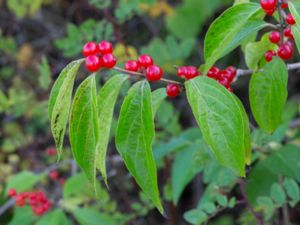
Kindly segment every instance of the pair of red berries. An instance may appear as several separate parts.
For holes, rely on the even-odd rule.
[[[289,41],[287,41],[285,42],[279,46],[277,53],[273,50],[270,50],[265,53],[265,60],[268,62],[272,61],[273,57],[277,55],[283,60],[290,60],[293,56],[294,48],[293,44]]]
[[[22,207],[26,205],[27,204],[31,206],[33,213],[37,215],[37,216],[41,216],[47,212],[51,209],[52,205],[51,201],[48,199],[44,192],[40,191],[36,192],[27,192],[19,193],[19,195],[15,189],[10,189],[8,192],[8,196],[15,199],[17,207]]]
[[[232,91],[231,86],[230,86],[237,74],[237,71],[235,67],[231,66],[230,66],[225,69],[226,70],[221,70],[217,67],[213,67],[208,71],[207,76],[218,81],[221,84],[230,91]]]
[[[87,42],[84,46],[82,50],[82,52],[85,57],[85,65],[87,70],[91,72],[96,72],[99,70],[103,67],[107,69],[111,69],[115,66],[117,61],[115,56],[111,53],[113,53],[113,47],[111,43],[107,41],[101,41],[98,45],[94,42]]]
[[[163,74],[163,70],[159,66],[155,65],[154,64],[153,58],[149,55],[145,54],[138,56],[138,60],[130,60],[125,63],[124,68],[125,70],[133,72],[141,72],[145,71],[146,77],[148,81],[158,81],[162,78]]]
[[[266,14],[272,16],[276,10],[277,2],[277,0],[260,0],[260,4],[262,9],[264,10]],[[283,10],[284,9],[288,7],[288,3],[284,0],[282,0],[280,6]]]
[[[279,32],[278,31],[274,31],[270,33],[269,38],[270,42],[276,44],[280,43],[281,39],[281,36]],[[288,28],[284,29],[284,37],[288,38],[292,40],[294,40],[294,36],[293,35],[290,27],[286,27]]]
[[[58,180],[60,184],[60,185],[64,185],[65,181],[65,179],[63,178],[58,177],[60,176],[58,171],[56,170],[54,170],[50,172],[49,175],[49,176],[52,181],[56,181]]]

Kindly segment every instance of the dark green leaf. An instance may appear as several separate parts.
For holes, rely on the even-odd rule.
[[[285,203],[286,199],[286,197],[285,193],[283,189],[278,183],[274,183],[271,188],[271,193],[270,193],[272,198],[273,198],[274,201],[281,205]]]
[[[210,146],[219,162],[226,166],[231,168],[241,176],[245,176],[245,151],[246,153],[245,143],[249,143],[244,137],[250,137],[250,135],[244,133],[249,131],[249,129],[245,129],[247,123],[244,109],[241,108],[241,104],[237,101],[236,97],[214,80],[206,77],[199,77],[186,82],[187,95],[189,103],[192,107],[193,113],[203,134],[204,139]]]
[[[99,146],[99,124],[97,107],[97,99],[95,77],[93,74],[83,81],[77,90],[74,99],[73,105],[72,105],[70,122],[69,131],[69,137],[72,151],[75,159],[78,164],[83,170],[87,176],[90,181],[95,185],[96,167],[96,153]]]
[[[285,179],[283,184],[288,196],[294,201],[296,202],[300,200],[300,191],[299,186],[296,181],[290,178],[287,178]]]
[[[105,83],[105,84],[99,92],[98,97],[98,104],[99,126],[99,144],[97,148],[96,165],[100,171],[106,184],[107,184],[106,163],[106,158],[107,148],[109,140],[111,126],[113,115],[115,104],[123,83],[129,78],[125,75],[115,75],[115,76]]]
[[[120,114],[118,124],[116,135],[116,146],[128,169],[143,191],[159,210],[162,214],[163,210],[159,196],[157,181],[157,177],[156,166],[152,150],[152,143],[154,136],[154,120],[152,112],[152,108],[151,91],[148,82],[144,81],[140,81],[132,86],[127,95],[123,103]]]
[[[67,66],[60,74],[53,86],[51,92],[49,99],[48,108],[48,112],[51,123],[51,128],[58,152],[58,156],[60,156],[63,145],[63,141],[65,133],[69,115],[73,90],[74,82],[78,69],[80,65],[83,61],[81,58],[80,60],[74,61]]]
[[[250,83],[250,87],[249,91],[251,108],[255,119],[261,128],[267,132],[273,132],[280,124],[282,120],[282,112],[286,102],[287,96],[287,89],[288,75],[287,68],[284,62],[278,58],[276,56],[271,62],[266,64],[262,71],[259,72],[252,75]]]

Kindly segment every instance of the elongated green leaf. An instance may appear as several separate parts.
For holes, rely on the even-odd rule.
[[[100,171],[106,184],[107,184],[106,163],[106,158],[107,148],[109,140],[111,126],[113,115],[115,104],[121,88],[123,84],[128,77],[127,75],[116,75],[106,82],[102,89],[99,91],[98,98],[98,103],[99,125],[99,134],[100,132],[99,141],[99,148],[97,148],[96,165]]]
[[[35,225],[48,225],[52,224],[59,225],[70,225],[71,223],[68,219],[64,212],[60,209],[55,209],[55,210],[49,213],[48,213],[39,220]]]
[[[287,85],[288,77],[287,68],[283,61],[276,57],[270,62],[266,64],[262,71],[259,72],[252,75],[250,83],[249,96],[250,94],[250,103],[254,118],[260,127],[267,132],[272,132],[280,125],[282,117],[282,113],[287,97]]]
[[[85,79],[82,83],[78,88],[75,95],[74,100],[71,111],[70,123],[69,128],[69,136],[72,152],[77,163],[83,170],[87,176],[90,181],[95,185],[96,167],[96,153],[99,146],[99,126],[97,106],[97,100],[96,89],[95,76],[92,75]]]
[[[63,145],[63,141],[65,133],[68,120],[71,103],[74,81],[79,67],[83,60],[74,61],[67,66],[61,73],[55,83],[51,91],[49,99],[48,108],[48,112],[51,123],[51,128],[58,152],[58,157],[60,157],[61,152]]]
[[[250,143],[244,139],[249,138],[249,134],[245,134],[245,132],[249,132],[249,129],[244,129],[247,123],[246,119],[245,111],[241,109],[241,104],[237,101],[235,96],[214,80],[206,77],[199,77],[186,82],[187,95],[189,103],[192,107],[193,113],[202,132],[205,140],[211,147],[217,159],[224,165],[231,168],[241,176],[245,176],[245,161],[246,143]]]
[[[78,209],[74,209],[72,212],[75,218],[79,223],[81,225],[115,225],[117,224],[114,220],[112,216],[102,213],[99,212],[95,210],[87,208],[76,208]]]
[[[152,107],[153,115],[154,117],[156,113],[163,100],[165,99],[167,95],[166,94],[166,90],[165,88],[161,88],[159,89],[158,89],[152,92]]]
[[[291,2],[293,1],[289,2],[289,7],[290,11],[295,19],[296,21],[296,25],[297,23],[298,28],[300,28],[300,2]]]
[[[205,66],[205,72],[219,59],[240,45],[247,36],[265,27],[267,24],[261,19],[257,16],[261,11],[260,5],[255,3],[243,3],[235,5],[227,10],[213,22],[209,29],[205,38],[204,47],[204,52],[206,65]]]
[[[116,143],[117,149],[124,161],[129,171],[135,179],[143,191],[159,210],[162,214],[163,210],[159,196],[157,181],[157,177],[156,166],[152,150],[152,143],[154,135],[154,124],[152,112],[152,108],[151,91],[148,82],[144,81],[141,81],[132,86],[127,95],[122,106],[119,118],[116,135]]]
[[[292,28],[292,32],[294,36],[296,45],[299,53],[300,51],[300,25],[299,27],[297,26],[293,26]]]

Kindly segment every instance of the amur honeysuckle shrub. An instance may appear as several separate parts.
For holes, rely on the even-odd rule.
[[[98,44],[93,42],[86,43],[82,51],[85,58],[71,62],[61,73],[53,86],[49,100],[49,115],[51,122],[51,130],[60,156],[63,147],[64,137],[68,129],[71,148],[75,160],[96,189],[96,176],[99,171],[108,187],[106,167],[106,157],[115,105],[123,85],[130,79],[132,84],[122,104],[119,114],[115,138],[115,145],[128,170],[144,193],[163,215],[164,209],[158,188],[156,163],[152,149],[152,144],[155,137],[155,126],[154,119],[160,104],[166,97],[174,98],[180,95],[185,96],[202,133],[203,142],[196,144],[210,150],[218,162],[228,168],[223,176],[227,176],[227,181],[212,180],[207,176],[204,181],[207,185],[205,196],[200,202],[198,208],[185,214],[185,219],[194,224],[200,224],[208,220],[221,211],[239,204],[247,204],[255,219],[254,223],[263,224],[271,219],[276,208],[284,207],[287,202],[294,206],[299,200],[299,188],[297,183],[299,175],[292,176],[283,169],[289,166],[278,164],[277,172],[282,175],[281,180],[274,180],[269,196],[264,196],[265,190],[260,193],[250,190],[252,183],[245,187],[244,178],[248,179],[246,171],[247,166],[251,167],[258,158],[252,159],[252,153],[255,148],[251,144],[249,119],[242,103],[231,88],[231,84],[245,74],[251,74],[249,89],[250,106],[254,117],[261,130],[271,134],[283,124],[283,112],[287,99],[288,70],[300,68],[299,63],[286,64],[286,60],[291,60],[296,51],[295,44],[300,51],[300,1],[268,0],[261,0],[260,4],[238,1],[217,18],[211,25],[205,37],[204,48],[205,63],[198,68],[194,66],[176,67],[178,78],[174,80],[164,78],[163,70],[150,55],[140,55],[138,59],[127,61],[122,68],[116,66],[117,60],[113,53],[113,45],[107,41],[102,41]],[[268,175],[264,169],[286,157],[291,158],[298,166],[300,157],[292,146],[286,146],[286,150],[277,152],[256,165],[249,179],[256,173],[264,172]],[[243,46],[246,64],[249,70],[237,69],[229,65],[224,71],[215,66],[216,62],[240,46]],[[214,189],[215,185],[231,187],[234,182],[239,183],[244,199],[239,201],[233,197],[229,199],[224,195]],[[110,77],[101,89],[97,90],[96,78],[105,69],[117,70],[119,73]],[[84,63],[87,71],[92,73],[79,85],[73,97],[74,85],[79,67]],[[151,85],[154,81],[166,84],[166,88],[151,90]],[[181,160],[190,159],[188,154],[176,158],[174,164],[179,165]],[[255,42],[258,32],[267,32],[259,41]],[[182,190],[178,190],[175,202],[179,199]],[[258,204],[255,209],[251,207],[257,200]],[[265,21],[278,21],[271,24]],[[294,157],[287,153],[293,151]],[[277,173],[272,171],[270,177]],[[262,179],[255,182],[264,182]],[[262,133],[256,135],[262,137]],[[263,215],[257,211],[263,211]]]

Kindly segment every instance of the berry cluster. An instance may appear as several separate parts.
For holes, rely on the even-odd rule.
[[[265,53],[265,60],[268,62],[272,61],[273,56],[274,56],[278,55],[281,59],[286,60],[292,59],[293,55],[294,47],[292,43],[287,39],[294,40],[294,37],[291,30],[291,26],[295,25],[296,22],[292,14],[288,14],[285,19],[284,23],[282,27],[286,27],[283,31],[283,35],[281,35],[279,31],[274,31],[270,33],[269,38],[270,42],[279,45],[277,52],[273,51],[275,50],[270,50]],[[268,15],[272,16],[276,9],[277,4],[280,4],[281,9],[284,9],[288,7],[288,3],[286,1],[280,0],[282,1],[276,0],[261,0],[260,3],[262,8]]]
[[[237,74],[237,70],[235,67],[231,66],[230,66],[225,69],[226,70],[221,70],[217,67],[213,67],[208,71],[207,76],[218,81],[221,84],[230,91],[232,92],[231,84],[234,80]]]
[[[92,72],[96,72],[102,68],[110,69],[114,67],[116,64],[116,57],[112,54],[113,52],[113,47],[111,43],[107,41],[101,41],[98,45],[94,42],[87,42],[84,46],[82,50],[82,52],[85,57],[85,65],[88,71]]]
[[[40,191],[34,192],[23,192],[18,194],[16,190],[11,188],[8,192],[8,196],[15,199],[17,207],[22,207],[26,205],[30,205],[32,209],[32,212],[38,216],[41,216],[47,212],[51,209],[52,205],[51,201],[48,199],[44,192]]]

